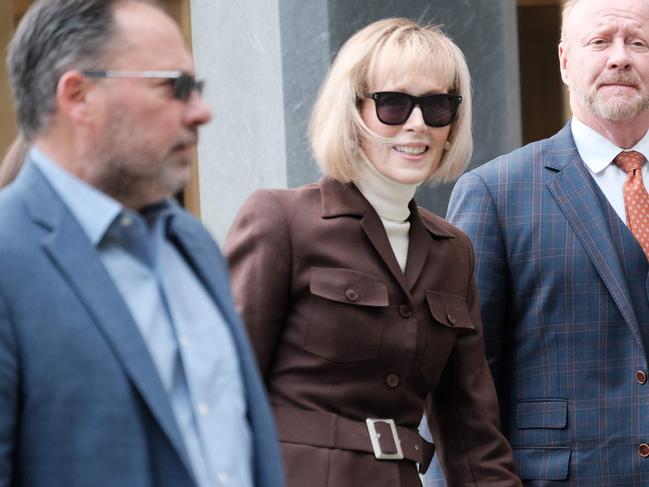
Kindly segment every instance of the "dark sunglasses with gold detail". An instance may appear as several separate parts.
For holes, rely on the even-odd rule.
[[[443,127],[449,125],[455,120],[458,108],[462,100],[461,95],[443,93],[424,96],[419,97],[400,92],[385,91],[372,93],[366,96],[373,99],[375,103],[377,119],[387,125],[401,125],[407,121],[416,106],[420,107],[425,124],[431,127]]]

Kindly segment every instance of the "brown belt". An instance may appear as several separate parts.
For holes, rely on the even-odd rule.
[[[393,420],[371,419],[366,422],[348,419],[331,413],[286,407],[274,406],[280,441],[326,448],[334,448],[374,453],[376,458],[382,460],[406,459],[418,463],[420,473],[425,473],[434,454],[435,446],[422,438],[415,429],[394,425]],[[372,441],[370,431],[376,434]]]

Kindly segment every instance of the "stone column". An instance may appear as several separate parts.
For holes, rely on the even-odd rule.
[[[516,15],[515,0],[374,0],[370,1],[330,0],[191,0],[193,46],[199,75],[207,79],[206,99],[214,109],[214,121],[201,132],[199,148],[199,169],[202,218],[217,238],[222,241],[233,218],[244,199],[255,189],[265,187],[292,187],[314,180],[320,175],[310,153],[306,132],[310,111],[329,64],[339,47],[351,34],[371,22],[386,17],[401,16],[439,24],[457,43],[466,55],[473,79],[475,149],[472,166],[480,164],[519,145],[521,140]],[[418,203],[444,216],[452,184],[435,188],[423,188],[417,194]]]

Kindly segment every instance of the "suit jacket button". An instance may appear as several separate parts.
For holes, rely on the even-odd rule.
[[[356,290],[355,290],[351,288],[347,288],[345,292],[345,296],[349,301],[353,302],[357,301],[359,296]]]
[[[640,384],[645,384],[647,381],[647,376],[645,372],[643,371],[637,371],[635,375],[636,381]]]
[[[447,316],[448,320],[450,324],[455,325],[456,323],[456,318],[450,313],[448,313]]]
[[[643,443],[639,445],[638,450],[639,455],[644,458],[649,457],[649,445],[645,443]]]
[[[390,373],[386,378],[386,384],[391,388],[395,388],[399,385],[400,381],[399,377],[398,375],[394,373]]]
[[[399,314],[402,318],[408,318],[412,315],[412,311],[409,306],[405,304],[401,304],[398,308]]]

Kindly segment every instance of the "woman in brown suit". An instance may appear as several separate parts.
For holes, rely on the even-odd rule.
[[[518,486],[510,448],[498,430],[496,394],[485,358],[476,287],[473,279],[474,259],[471,243],[463,233],[434,214],[416,206],[412,198],[419,183],[448,181],[462,173],[472,152],[469,73],[460,50],[436,28],[397,18],[375,22],[351,37],[341,49],[322,88],[312,116],[310,134],[314,155],[326,175],[316,183],[289,190],[263,190],[254,193],[243,206],[224,245],[230,262],[234,295],[247,326],[274,407],[290,487],[378,487],[421,486],[420,475],[428,467],[434,448],[420,437],[416,430],[425,409],[449,486]]]

